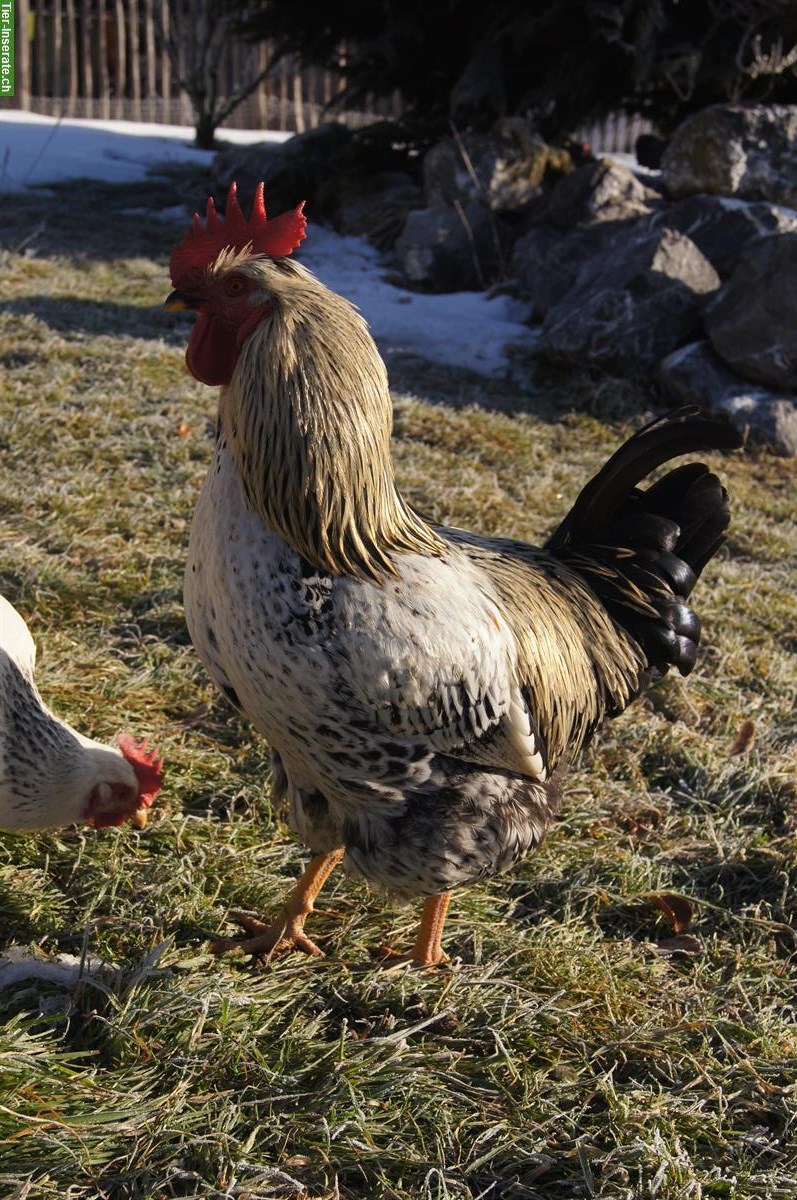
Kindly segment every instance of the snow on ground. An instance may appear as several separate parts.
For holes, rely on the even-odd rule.
[[[310,225],[297,257],[331,289],[345,296],[358,306],[381,348],[393,352],[407,352],[445,365],[462,367],[484,374],[496,374],[506,367],[504,348],[509,343],[529,340],[531,331],[521,323],[528,314],[528,306],[507,296],[499,296],[489,299],[482,292],[465,292],[440,295],[407,291],[382,279],[384,268],[381,255],[365,238],[340,235],[326,228]]]
[[[193,145],[193,129],[187,127],[119,121],[56,119],[18,110],[0,109],[0,191],[18,191],[37,184],[44,184],[76,178],[101,178],[109,182],[133,182],[144,179],[153,163],[210,163],[214,152],[199,150]],[[249,130],[224,130],[221,140],[242,144],[260,141],[284,141],[290,134],[273,131]]]
[[[486,374],[500,374],[507,369],[506,346],[529,341],[532,332],[523,323],[529,314],[529,307],[505,295],[489,299],[482,292],[430,295],[407,291],[384,280],[385,262],[365,238],[341,236],[321,226],[310,226],[298,257],[331,288],[345,296],[359,307],[384,353],[410,353],[447,366],[457,366]],[[57,120],[8,109],[0,111],[0,191],[25,191],[28,187],[82,177],[117,182],[133,182],[144,179],[151,169],[165,163],[210,163],[212,152],[197,150],[192,144],[192,128],[116,121]],[[283,140],[290,135],[273,131],[224,129],[222,139],[239,144]],[[191,216],[178,207],[151,214],[178,222]],[[197,208],[204,208],[204,197],[197,197]]]

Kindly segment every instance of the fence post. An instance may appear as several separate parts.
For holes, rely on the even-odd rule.
[[[62,17],[61,0],[52,0],[52,27],[51,31],[52,65],[51,84],[53,97],[57,100],[62,98],[61,79],[62,24]]]
[[[26,110],[30,107],[31,81],[30,76],[30,12],[27,0],[17,0],[17,6],[18,24],[16,32],[17,58],[17,91],[16,102],[21,109]]]
[[[110,82],[108,64],[108,27],[109,23],[106,19],[104,0],[96,0],[97,26],[97,44],[99,81],[98,88],[100,116],[106,120],[110,114]]]
[[[83,116],[94,116],[94,63],[93,58],[92,19],[89,0],[81,0],[81,31],[82,67],[84,106]]]
[[[167,123],[171,123],[171,62],[168,48],[170,35],[169,16],[166,1],[162,0],[159,6],[160,64],[160,88],[162,100],[161,120]]]
[[[144,18],[146,63],[145,88],[147,103],[148,116],[150,120],[154,119],[156,90],[155,45],[154,21],[153,12],[153,0],[144,0]]]
[[[65,0],[66,26],[66,39],[68,58],[68,100],[66,111],[68,115],[74,115],[78,93],[77,33],[76,24],[76,17],[74,0]]]
[[[133,105],[134,120],[142,120],[141,105],[140,68],[139,25],[138,6],[137,0],[128,0],[129,12],[129,45],[130,53],[129,76],[129,95]]]
[[[306,129],[303,102],[302,74],[297,65],[294,72],[293,83],[293,95],[295,115],[296,131],[302,134]]]
[[[257,109],[260,128],[264,129],[268,128],[269,115],[267,82],[262,80],[257,90]],[[257,48],[257,66],[258,72],[262,71],[269,65],[269,45],[262,41]]]

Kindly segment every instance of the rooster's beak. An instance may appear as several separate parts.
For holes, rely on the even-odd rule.
[[[199,298],[177,291],[173,291],[168,296],[164,303],[164,311],[168,312],[185,311],[198,311],[203,302]]]

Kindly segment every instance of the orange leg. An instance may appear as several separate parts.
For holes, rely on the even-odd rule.
[[[270,958],[274,954],[295,948],[314,955],[322,955],[321,950],[304,934],[304,922],[314,907],[314,901],[332,871],[342,860],[345,850],[341,847],[327,854],[314,857],[309,863],[286,900],[279,918],[269,925],[244,913],[234,911],[229,915],[251,936],[242,939],[218,938],[212,940],[208,948],[214,953],[241,950],[254,956]]]
[[[421,921],[411,953],[404,955],[397,955],[389,950],[386,956],[387,964],[411,963],[417,966],[435,966],[448,961],[448,957],[442,948],[441,939],[446,915],[452,896],[450,890],[427,898],[424,903]]]

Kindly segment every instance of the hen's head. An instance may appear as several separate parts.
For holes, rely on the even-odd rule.
[[[150,750],[145,741],[139,742],[123,732],[117,739],[119,751],[97,746],[89,751],[95,775],[95,780],[82,816],[87,823],[98,828],[120,825],[127,819],[132,819],[141,827],[147,822],[136,816],[150,807],[162,785],[163,777],[163,761],[155,750]]]
[[[230,383],[244,341],[272,312],[273,290],[269,285],[269,268],[291,253],[305,236],[306,220],[302,205],[269,221],[266,215],[263,182],[257,186],[251,219],[247,222],[238,202],[236,183],[231,183],[223,221],[217,214],[213,198],[208,198],[205,225],[195,212],[193,226],[172,250],[169,272],[175,289],[164,303],[167,311],[191,310],[199,313],[186,352],[187,367],[196,379],[213,387]]]

